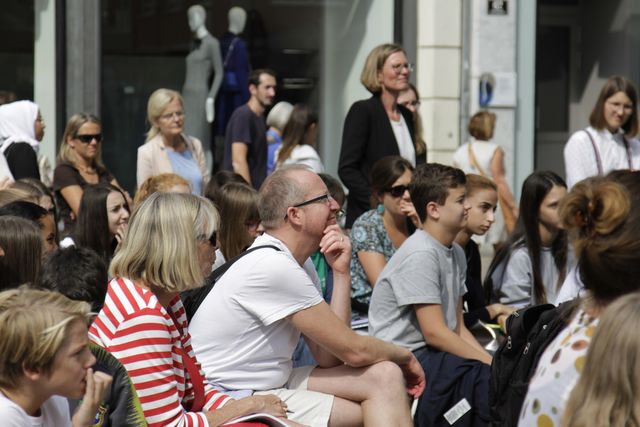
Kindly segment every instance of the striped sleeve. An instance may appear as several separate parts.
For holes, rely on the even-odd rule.
[[[175,427],[190,427],[209,426],[204,412],[186,412],[182,404],[193,400],[193,386],[185,377],[186,370],[180,355],[174,351],[174,347],[184,344],[179,333],[171,320],[156,301],[151,301],[148,294],[137,292],[133,285],[125,282],[117,283],[111,283],[105,305],[91,327],[89,333],[90,339],[113,354],[125,367],[137,392],[148,425],[152,427],[168,426]],[[209,387],[206,393],[207,403],[212,402],[206,409],[219,407],[225,403],[228,398],[223,394]],[[188,353],[193,357],[193,352],[189,343]]]

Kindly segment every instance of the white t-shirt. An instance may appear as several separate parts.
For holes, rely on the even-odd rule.
[[[588,135],[583,129],[574,133],[564,147],[564,156],[567,184],[569,189],[578,182],[586,178],[598,175],[598,170],[596,156]],[[621,169],[629,169],[629,155],[623,139],[623,130],[613,134],[607,130],[598,131],[589,126],[587,130],[593,139],[600,155],[604,175],[611,171]],[[631,164],[634,170],[640,168],[640,141],[633,139],[627,139],[631,152]]]
[[[6,397],[4,394],[0,393],[0,420],[2,420],[0,424],[4,427],[23,427],[27,426],[36,427],[60,427],[71,426],[71,421],[68,402],[66,398],[59,396],[53,396],[44,402],[40,409],[40,416],[33,417],[28,415],[21,407]]]
[[[289,157],[283,162],[277,165],[277,168],[287,165],[300,164],[308,166],[316,173],[324,173],[324,166],[316,150],[311,146],[307,144],[301,144],[294,147]],[[275,155],[276,159],[280,150],[279,148]]]
[[[390,120],[391,124],[399,150],[400,156],[408,160],[415,168],[416,164],[416,157],[414,144],[404,117],[401,115],[399,121]]]
[[[256,250],[237,261],[219,280],[205,299],[190,323],[189,328],[193,348],[209,382],[231,390],[249,389],[254,390],[266,390],[283,387],[290,376],[292,368],[292,356],[301,334],[285,317],[321,303],[320,283],[310,258],[301,268],[283,242],[265,233],[254,241],[252,247],[267,245],[279,247],[281,251],[268,248]]]

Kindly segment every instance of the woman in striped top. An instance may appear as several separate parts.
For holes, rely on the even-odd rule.
[[[219,221],[217,212],[210,202],[201,197],[184,194],[157,193],[149,197],[132,215],[128,231],[110,266],[113,279],[109,285],[105,303],[89,332],[90,339],[112,353],[126,368],[139,396],[143,411],[149,426],[198,426],[219,425],[239,416],[257,412],[266,412],[282,418],[286,413],[286,405],[276,396],[254,396],[235,401],[214,388],[204,380],[204,375],[192,349],[185,312],[178,293],[200,285],[215,259],[215,231]]]

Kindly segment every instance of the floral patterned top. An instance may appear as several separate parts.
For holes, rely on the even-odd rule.
[[[384,226],[382,215],[374,209],[366,212],[356,219],[351,230],[352,254],[350,267],[351,279],[351,299],[368,307],[372,291],[372,286],[368,281],[365,271],[357,256],[357,252],[377,252],[383,254],[387,262],[396,251]]]
[[[587,351],[598,324],[598,318],[590,317],[581,306],[569,324],[553,341],[541,356],[539,363],[531,380],[521,413],[519,426],[543,426],[547,427],[560,426],[563,413],[570,394],[580,377],[586,360]]]

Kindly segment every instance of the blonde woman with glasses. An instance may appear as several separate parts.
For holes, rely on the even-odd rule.
[[[426,147],[423,141],[415,138],[414,122],[412,113],[397,101],[400,93],[409,88],[409,79],[414,65],[409,63],[405,52],[401,46],[394,44],[383,44],[375,48],[369,53],[361,74],[361,82],[372,95],[369,99],[357,101],[351,107],[345,119],[343,133],[338,172],[341,179],[349,191],[347,209],[346,228],[351,228],[354,220],[369,209],[369,199],[371,195],[370,173],[374,163],[383,157],[391,155],[399,155],[408,160],[413,167],[426,162]]]
[[[53,188],[59,212],[59,216],[64,222],[65,235],[69,233],[79,213],[80,203],[84,190],[89,185],[102,184],[111,184],[122,189],[115,178],[103,164],[101,156],[103,138],[101,121],[95,116],[87,113],[79,113],[73,115],[67,122],[58,153],[57,165],[54,171]]]
[[[214,388],[205,378],[192,347],[185,311],[180,298],[180,292],[201,286],[215,259],[216,233],[219,222],[218,214],[210,201],[190,194],[166,193],[155,193],[145,200],[133,213],[124,239],[110,266],[110,273],[114,278],[109,284],[104,305],[90,329],[90,339],[110,352],[124,365],[141,399],[142,409],[149,426],[197,426],[220,425],[236,417],[257,412],[267,412],[274,416],[285,417],[287,405],[274,395],[258,396],[234,400]]]
[[[161,88],[152,93],[148,101],[147,110],[147,119],[151,126],[144,144],[138,148],[137,161],[137,184],[139,188],[147,178],[164,173],[173,173],[180,176],[189,182],[194,195],[203,195],[203,189],[209,181],[210,174],[206,166],[202,142],[196,138],[184,134],[184,127],[185,119],[183,99],[178,92],[168,89]]]

